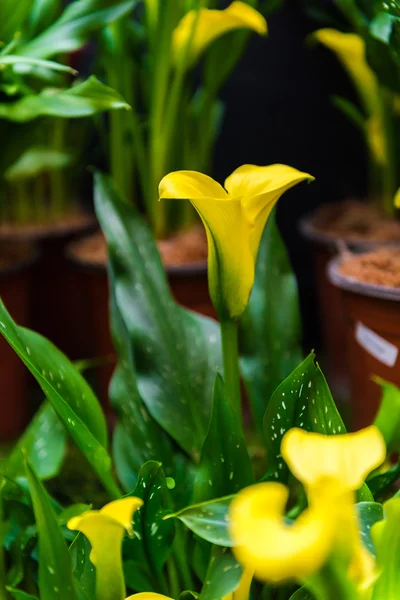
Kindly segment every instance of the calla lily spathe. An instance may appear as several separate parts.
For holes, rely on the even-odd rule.
[[[325,564],[332,552],[339,552],[347,566],[349,577],[356,587],[364,592],[376,579],[376,570],[373,558],[363,546],[360,540],[354,508],[354,492],[361,486],[367,474],[383,462],[386,452],[382,435],[376,427],[371,427],[354,434],[328,436],[292,429],[284,436],[281,450],[282,456],[295,476],[304,484],[307,493],[309,506],[290,527],[284,521],[285,507],[289,494],[288,489],[281,484],[273,482],[254,485],[238,493],[231,505],[230,518],[230,529],[236,557],[244,567],[253,567],[257,577],[266,582],[275,583],[293,579],[303,582]]]
[[[192,171],[180,171],[171,173],[162,179],[159,188],[159,199],[189,199],[202,219],[207,234],[209,254],[208,265],[209,289],[214,306],[221,320],[240,318],[247,305],[254,281],[256,260],[264,228],[274,206],[283,193],[301,181],[315,179],[310,175],[285,165],[277,164],[263,167],[251,165],[244,165],[233,172],[225,181],[224,187],[206,175]]]
[[[90,555],[90,560],[96,568],[96,600],[124,600],[126,595],[125,585],[122,565],[121,546],[125,532],[133,536],[132,521],[134,512],[142,506],[143,501],[135,497],[128,497],[106,504],[101,510],[90,510],[77,517],[72,518],[68,523],[68,529],[77,530],[84,534],[90,542],[92,549]]]
[[[261,35],[267,35],[267,23],[262,14],[248,4],[240,1],[234,1],[230,6],[222,10],[203,8],[198,11],[194,10],[189,11],[182,19],[174,31],[173,38],[173,48],[175,63],[179,62],[181,54],[187,52],[185,59],[186,66],[191,66],[195,63],[210,44],[223,35],[231,31],[242,29],[252,30]]]

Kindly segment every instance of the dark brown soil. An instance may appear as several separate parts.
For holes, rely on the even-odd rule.
[[[203,226],[196,226],[190,230],[179,233],[165,240],[156,241],[164,266],[169,267],[203,263],[207,258],[207,243],[206,236]],[[107,249],[105,240],[101,230],[71,245],[71,254],[79,260],[88,264],[99,266],[106,265],[107,259]]]
[[[363,242],[400,242],[400,222],[386,215],[378,206],[357,200],[350,199],[341,203],[324,205],[320,207],[315,216],[313,222],[315,228],[330,237]]]
[[[353,255],[349,258],[339,267],[339,271],[342,275],[353,278],[359,281],[372,284],[400,288],[400,248],[381,248],[376,250],[358,255]]]
[[[5,223],[0,223],[0,240],[39,240],[44,238],[61,237],[70,233],[83,231],[90,227],[95,225],[96,220],[93,214],[84,212],[79,212],[70,215],[66,215],[50,222],[40,223],[29,223],[25,224]]]

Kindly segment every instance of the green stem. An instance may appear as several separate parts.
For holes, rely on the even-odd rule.
[[[173,550],[180,575],[182,579],[185,589],[191,590],[195,589],[195,585],[192,577],[188,563],[187,557],[185,553],[186,543],[185,534],[181,525],[178,523],[176,527],[176,533],[174,543]]]
[[[50,217],[56,217],[64,214],[67,203],[64,174],[62,169],[56,169],[51,171],[50,176]],[[58,119],[54,119],[53,128],[53,141],[52,146],[53,150],[61,152],[64,150],[65,142],[65,133],[66,121],[60,118]]]
[[[174,598],[178,598],[180,594],[180,588],[177,568],[175,562],[173,554],[168,558],[167,565],[169,584],[169,591],[173,599]]]
[[[385,210],[389,215],[393,215],[395,211],[394,206],[394,196],[397,188],[396,173],[396,142],[394,134],[396,130],[393,115],[393,97],[390,91],[381,87],[380,93],[382,120],[385,148],[385,162],[383,168],[383,206]]]
[[[318,573],[310,577],[306,582],[306,587],[310,590],[317,600],[358,600],[359,596],[353,584],[347,576],[345,569],[340,564],[333,556]]]
[[[241,398],[240,383],[239,362],[238,339],[238,326],[236,321],[230,319],[221,321],[222,348],[223,354],[224,378],[226,393],[231,404],[237,415],[241,418]]]

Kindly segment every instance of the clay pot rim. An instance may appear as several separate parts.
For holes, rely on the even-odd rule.
[[[61,240],[72,235],[77,235],[94,230],[98,225],[96,217],[94,214],[88,211],[83,211],[79,214],[82,217],[81,221],[62,226],[56,226],[50,222],[47,226],[39,224],[36,230],[34,225],[27,225],[26,229],[22,228],[16,231],[3,231],[0,224],[0,241],[23,241],[40,242],[44,240]]]
[[[343,256],[337,256],[330,261],[327,268],[327,275],[330,282],[337,287],[343,290],[364,296],[386,300],[400,302],[400,288],[362,282],[352,277],[346,276],[339,273],[338,269],[343,262],[344,258]]]
[[[330,248],[338,249],[338,245],[340,241],[344,242],[349,248],[364,250],[372,250],[379,246],[392,246],[397,244],[400,245],[400,242],[388,241],[374,241],[360,240],[359,238],[336,236],[332,234],[328,234],[318,229],[315,225],[316,211],[314,211],[309,213],[300,219],[298,225],[298,229],[302,236],[308,240]]]
[[[41,254],[37,246],[33,245],[30,249],[29,254],[24,258],[19,259],[10,265],[6,267],[0,267],[0,279],[5,279],[11,275],[20,273],[28,269],[36,263],[39,258]]]
[[[74,240],[67,244],[64,253],[65,257],[79,269],[87,272],[96,273],[103,273],[107,271],[107,263],[94,262],[90,262],[78,256],[74,251],[74,246],[78,243],[84,240],[87,236],[86,235]],[[207,260],[202,261],[198,261],[181,265],[173,265],[166,267],[164,267],[167,274],[179,278],[184,278],[190,276],[204,276],[207,272]]]

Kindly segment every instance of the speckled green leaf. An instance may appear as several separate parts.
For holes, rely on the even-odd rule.
[[[381,473],[379,472],[375,474],[368,478],[368,486],[375,498],[386,491],[386,489],[390,486],[400,478],[400,461],[385,471]]]
[[[314,596],[304,587],[298,589],[295,593],[290,596],[290,600],[314,600]]]
[[[89,542],[83,534],[79,533],[75,538],[70,547],[69,552],[71,557],[73,573],[75,579],[79,584],[78,594],[79,600],[96,600],[95,595],[95,569],[89,557],[90,555],[91,547]]]
[[[376,522],[381,521],[384,517],[382,504],[374,502],[359,502],[356,506],[359,521],[361,537],[365,546],[372,555],[375,555],[375,547],[371,535],[371,528]]]
[[[95,183],[95,198],[96,212],[107,240],[112,274],[111,286],[115,291],[115,301],[129,337],[133,359],[131,367],[135,369],[138,392],[152,417],[189,454],[197,461],[206,435],[210,416],[213,385],[217,369],[221,369],[221,351],[219,327],[216,322],[183,309],[173,300],[161,262],[151,232],[134,207],[121,198],[108,177],[97,173]],[[119,411],[127,410],[120,404]]]
[[[229,506],[233,496],[225,497],[192,505],[168,516],[167,518],[178,518],[192,531],[197,535],[210,543],[226,547],[232,547],[232,542],[230,538],[228,529],[229,523]]]
[[[372,536],[375,544],[377,555],[377,566],[381,573],[375,585],[371,600],[398,600],[400,597],[400,580],[399,576],[400,566],[400,498],[395,497],[384,504],[385,520],[377,523],[372,530]]]
[[[4,305],[0,300],[0,332],[12,347],[34,376],[41,387],[52,407],[107,489],[114,495],[120,495],[111,474],[111,460],[106,449],[107,443],[107,434],[105,417],[99,403],[90,387],[82,376],[62,352],[57,349],[49,340],[34,332],[16,325],[7,311]]]
[[[199,597],[202,600],[217,600],[223,598],[238,587],[243,571],[243,569],[235,559],[229,549],[214,545],[205,581]]]
[[[137,485],[130,495],[143,499],[144,505],[135,513],[133,527],[136,535],[135,539],[125,539],[123,549],[124,557],[130,561],[130,583],[136,591],[143,591],[140,584],[147,578],[156,586],[161,577],[162,568],[170,553],[174,534],[174,525],[173,520],[163,520],[169,500],[168,499],[169,492],[166,479],[161,463],[149,461],[142,468],[139,474]],[[162,591],[155,587],[153,591]]]
[[[39,570],[38,583],[41,600],[52,600],[56,597],[60,600],[77,600],[72,570],[72,566],[67,546],[47,494],[41,483],[28,463],[26,466],[29,489],[31,494],[39,538],[38,547],[38,556]]]
[[[218,374],[216,378],[213,395],[213,403],[209,427],[203,447],[194,485],[193,501],[197,503],[235,493],[254,482],[252,468],[245,442],[241,422],[233,410],[225,392],[225,387],[222,377]]]
[[[302,359],[303,355],[301,348],[301,325],[297,284],[287,253],[274,219],[270,218],[267,223],[263,236],[258,255],[255,281],[248,306],[241,320],[240,338],[241,360],[241,368],[251,403],[254,419],[258,428],[262,429],[263,417],[269,401],[276,387],[292,372]]]
[[[9,456],[1,467],[2,471],[12,478],[25,473],[25,463],[24,454],[26,455],[36,474],[42,480],[54,477],[59,473],[62,465],[66,449],[67,438],[65,429],[56,413],[52,407],[48,402],[44,402],[21,437],[16,444]]]
[[[312,352],[276,389],[267,408],[264,418],[264,435],[267,447],[268,471],[267,477],[285,483],[287,482],[289,472],[280,454],[280,449],[283,436],[291,427],[298,427],[311,431],[327,434],[345,433],[344,425],[334,403],[325,379],[319,367],[315,362],[314,354]]]

